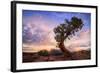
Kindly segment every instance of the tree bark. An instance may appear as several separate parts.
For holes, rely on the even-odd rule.
[[[64,45],[64,42],[61,42],[59,45],[59,47],[64,54],[64,57],[71,57],[71,55],[70,51],[67,50]]]

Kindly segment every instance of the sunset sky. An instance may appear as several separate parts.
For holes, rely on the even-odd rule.
[[[83,20],[84,25],[81,31],[78,32],[77,35],[72,37],[71,40],[66,39],[64,43],[66,47],[66,49],[70,50],[71,51],[87,50],[90,49],[91,43],[90,44],[91,40],[89,39],[91,39],[90,35],[91,35],[90,29],[91,25],[91,15],[90,13],[86,13],[72,12],[58,12],[42,11],[27,10],[23,10],[22,13],[23,17],[22,18],[23,22],[22,20],[23,30],[21,31],[23,31],[22,35],[23,41],[23,51],[28,52],[33,52],[37,51],[36,52],[43,49],[51,50],[52,49],[60,49],[56,47],[57,43],[55,39],[54,40],[55,33],[54,35],[53,29],[60,24],[64,23],[64,20],[67,19],[70,21],[73,16],[80,18]]]

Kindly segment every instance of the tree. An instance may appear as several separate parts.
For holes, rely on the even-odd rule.
[[[73,37],[75,34],[75,33],[82,29],[83,25],[84,25],[82,19],[76,17],[72,17],[70,21],[67,19],[64,20],[66,21],[62,24],[61,24],[54,28],[55,38],[55,39],[58,43],[58,46],[64,54],[64,56],[70,56],[71,55],[69,51],[65,48],[64,42],[67,38],[68,39],[70,40],[72,36]]]

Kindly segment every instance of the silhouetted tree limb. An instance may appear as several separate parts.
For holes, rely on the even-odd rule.
[[[55,28],[54,27],[54,32],[56,36],[55,35],[55,39],[58,43],[58,47],[61,49],[65,56],[69,54],[70,56],[70,52],[65,48],[64,43],[65,39],[69,39],[70,41],[71,37],[72,37],[76,34],[75,33],[82,29],[83,25],[84,25],[82,19],[76,17],[72,17],[70,21],[66,19],[65,18],[65,22],[62,24],[61,24]]]

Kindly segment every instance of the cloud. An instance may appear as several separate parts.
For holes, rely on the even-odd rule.
[[[36,44],[40,45],[38,44],[45,45],[55,45],[56,43],[55,39],[54,41],[54,37],[53,26],[52,28],[51,24],[55,24],[49,20],[42,17],[43,16],[35,15],[37,16],[33,16],[25,18],[24,17],[23,26],[23,43],[28,43],[38,45]]]
[[[91,43],[91,36],[90,38],[91,34],[89,29],[85,31],[82,31],[78,34],[80,35],[75,36],[70,40],[66,40],[64,44],[65,44],[66,48],[71,51],[77,51],[82,50],[86,50],[90,49]]]

